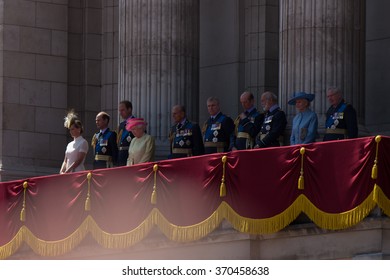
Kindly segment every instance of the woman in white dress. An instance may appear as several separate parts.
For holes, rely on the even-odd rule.
[[[130,144],[129,149],[127,162],[127,166],[147,162],[154,161],[155,146],[155,142],[153,137],[145,132],[147,123],[141,118],[133,118],[129,119],[126,125],[126,129],[134,134],[135,138],[133,138]]]
[[[83,126],[81,122],[72,110],[65,118],[64,126],[69,129],[69,131],[74,140],[70,142],[67,146],[65,153],[65,157],[63,163],[61,167],[60,174],[81,171],[85,170],[84,164],[85,158],[89,148],[88,143],[81,135],[83,132]]]

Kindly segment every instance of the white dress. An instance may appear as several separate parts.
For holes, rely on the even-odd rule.
[[[89,148],[88,143],[82,136],[79,136],[68,144],[65,152],[66,160],[66,168],[65,170],[69,167],[78,159],[78,155],[80,152],[83,153],[87,153]],[[75,168],[74,172],[86,170],[84,164],[85,158],[84,158],[80,165]]]

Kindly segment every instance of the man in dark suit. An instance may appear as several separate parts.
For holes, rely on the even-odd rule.
[[[219,99],[215,97],[209,97],[207,100],[207,106],[210,116],[203,126],[202,132],[205,149],[205,154],[217,153],[223,152],[227,152],[229,148],[230,137],[234,130],[234,125],[233,120],[229,117],[223,114],[220,110]]]
[[[235,128],[230,138],[230,150],[234,151],[239,150],[252,149],[254,145],[254,140],[259,130],[258,124],[261,123],[264,115],[259,112],[255,107],[254,102],[255,104],[254,96],[250,91],[246,91],[241,94],[240,98],[240,102],[244,110],[234,121]]]
[[[169,135],[171,151],[169,158],[179,158],[200,155],[204,154],[204,147],[201,133],[199,125],[190,121],[186,117],[186,113],[184,105],[175,105],[172,109],[172,116],[174,120],[175,124],[171,127]]]
[[[267,91],[262,94],[261,99],[261,104],[265,113],[263,121],[261,124],[260,131],[256,137],[256,143],[255,148],[259,148],[272,147],[280,146],[280,143],[283,142],[282,138],[286,127],[287,121],[285,113],[282,111],[278,105],[278,101],[277,97],[273,92]]]
[[[331,105],[327,112],[326,117],[326,125],[325,123],[326,130],[323,141],[327,141],[351,138],[358,138],[358,128],[357,115],[355,110],[351,104],[347,104],[343,98],[342,93],[340,89],[336,87],[332,87],[327,90],[327,96],[328,100]]]
[[[112,167],[116,164],[117,160],[118,153],[117,140],[117,136],[116,132],[112,131],[108,128],[110,117],[106,112],[101,112],[97,114],[95,121],[96,121],[96,125],[99,130],[92,138],[92,146],[94,149],[94,156],[93,169],[107,168]]]
[[[133,118],[132,111],[133,107],[131,102],[127,100],[119,102],[118,110],[120,115],[123,120],[120,124],[117,131],[118,157],[117,166],[126,166],[127,162],[129,146],[134,136],[131,132],[126,130],[127,121]]]

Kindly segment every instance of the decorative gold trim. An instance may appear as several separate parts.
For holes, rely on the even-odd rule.
[[[157,177],[158,165],[156,164],[155,163],[153,167],[154,177],[154,182],[153,189],[151,197],[151,204],[155,205],[157,202],[157,190],[156,192]]]
[[[140,225],[134,229],[128,232],[116,234],[107,233],[100,228],[91,216],[88,216],[78,228],[70,235],[62,240],[54,241],[46,241],[39,239],[25,226],[22,227],[11,241],[0,248],[0,259],[7,258],[16,252],[23,242],[26,242],[32,249],[36,253],[42,256],[48,256],[52,257],[67,253],[74,249],[84,239],[88,233],[91,233],[93,238],[104,248],[113,248],[117,249],[130,247],[143,239],[145,239],[155,224],[167,238],[173,241],[180,242],[188,242],[197,240],[206,236],[218,227],[224,218],[229,221],[236,230],[243,233],[252,234],[265,234],[274,233],[284,228],[292,222],[302,212],[306,213],[313,222],[321,228],[333,230],[344,229],[352,226],[364,219],[375,206],[377,201],[388,216],[390,213],[390,200],[388,200],[378,186],[375,187],[371,194],[358,206],[348,211],[334,214],[325,212],[319,209],[311,203],[307,197],[302,194],[287,208],[282,212],[272,217],[261,219],[255,219],[243,217],[233,210],[232,207],[223,201],[217,209],[206,219],[196,224],[188,226],[180,226],[170,223],[158,209],[154,208]]]
[[[88,184],[87,195],[85,203],[85,211],[90,211],[91,209],[90,193],[91,187],[91,182],[92,174],[90,171],[87,175],[87,180]]]
[[[376,184],[375,183],[374,190],[374,200],[377,204],[382,210],[386,215],[390,217],[390,200],[384,193],[380,187]]]
[[[303,177],[304,172],[303,168],[304,160],[305,148],[303,147],[300,148],[301,160],[301,165],[300,176],[298,182],[298,188],[299,190],[303,190],[304,188],[304,175]]]
[[[227,157],[225,154],[222,158],[223,169],[222,180],[221,178],[220,193],[220,197],[225,197],[226,195],[226,190],[225,177],[226,167]]]
[[[28,183],[29,182],[25,181],[23,183],[23,201],[22,208],[20,214],[20,221],[25,222],[26,220],[26,191],[28,187]]]
[[[379,135],[375,137],[376,146],[376,150],[374,164],[372,168],[371,177],[373,179],[377,179],[378,173],[377,165],[378,161],[379,142],[381,141],[381,136]]]

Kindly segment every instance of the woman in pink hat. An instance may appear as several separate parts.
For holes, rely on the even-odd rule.
[[[154,138],[150,135],[145,132],[147,123],[144,119],[140,118],[133,118],[128,120],[126,127],[127,130],[132,132],[135,137],[130,143],[127,162],[127,166],[147,162],[154,161],[155,143]]]

